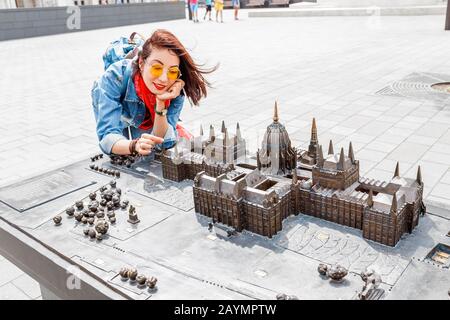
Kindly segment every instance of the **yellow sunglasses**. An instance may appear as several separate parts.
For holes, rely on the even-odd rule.
[[[181,76],[181,72],[179,68],[177,67],[169,67],[167,71],[167,78],[170,80],[176,80],[180,78]],[[162,65],[158,64],[152,64],[150,68],[150,72],[152,76],[157,78],[161,76],[163,74],[164,68]]]

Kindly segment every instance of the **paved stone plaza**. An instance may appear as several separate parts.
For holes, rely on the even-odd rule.
[[[183,122],[197,134],[201,124],[219,126],[223,119],[231,129],[239,121],[243,135],[247,139],[250,151],[255,152],[266,127],[271,121],[274,100],[278,101],[281,122],[285,124],[294,145],[308,146],[312,117],[316,118],[320,143],[326,148],[331,137],[336,150],[352,141],[356,157],[360,162],[362,175],[382,180],[392,177],[397,159],[400,160],[400,174],[415,177],[417,165],[421,165],[425,189],[424,196],[427,202],[450,209],[450,100],[434,99],[433,94],[407,98],[377,93],[392,83],[414,74],[438,74],[440,78],[450,82],[450,32],[443,31],[445,16],[274,18],[248,18],[245,10],[240,11],[241,21],[232,21],[232,11],[225,10],[225,23],[205,22],[198,24],[181,20],[11,41],[0,42],[0,64],[3,76],[0,80],[0,186],[4,186],[85,158],[99,152],[90,100],[91,83],[102,73],[102,55],[110,40],[135,31],[149,35],[155,28],[166,28],[177,34],[198,60],[210,66],[220,62],[220,68],[209,77],[215,87],[199,108],[192,109],[186,101],[182,116]],[[34,299],[40,297],[38,284],[0,256],[0,299]]]

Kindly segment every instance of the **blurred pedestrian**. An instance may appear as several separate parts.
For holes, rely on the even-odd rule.
[[[204,18],[205,21],[206,19],[206,17],[209,13],[209,21],[212,21],[211,15],[212,9],[212,0],[206,0],[206,10]]]
[[[240,7],[240,0],[232,0],[232,5],[234,9],[234,19],[237,20],[238,20],[238,11]]]
[[[216,22],[220,22],[218,20],[219,13],[221,18],[221,23],[223,23],[223,12],[224,4],[223,0],[215,0],[216,19]]]
[[[190,0],[191,9],[193,21],[194,23],[198,23],[199,22],[198,17],[198,0]]]

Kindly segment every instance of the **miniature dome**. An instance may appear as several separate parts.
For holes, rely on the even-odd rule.
[[[271,174],[286,174],[296,167],[296,152],[291,146],[291,142],[286,129],[282,124],[278,122],[278,110],[277,105],[275,102],[273,123],[268,126],[262,142],[262,147],[258,154],[260,164],[257,166],[265,168],[270,168]]]

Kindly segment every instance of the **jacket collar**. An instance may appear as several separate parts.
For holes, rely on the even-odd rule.
[[[137,96],[136,89],[134,83],[134,81],[132,75],[132,65],[131,60],[127,65],[124,73],[123,80],[127,82],[126,89],[125,98],[124,96],[124,101],[138,103],[138,102],[142,102],[140,98]]]

